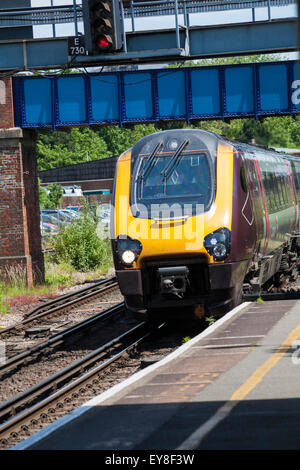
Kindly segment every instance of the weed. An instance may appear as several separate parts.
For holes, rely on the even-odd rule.
[[[0,283],[0,317],[4,316],[8,311],[9,307],[9,303],[8,301],[4,301],[3,296],[3,283]]]
[[[27,283],[26,267],[22,266],[6,266],[2,269],[1,276],[3,278],[2,289],[2,291],[5,285],[9,285],[11,287],[26,287]]]
[[[184,344],[188,342],[188,340],[189,342],[191,338],[188,336],[184,337],[182,340],[182,344]]]
[[[1,317],[7,314],[9,309],[9,302],[7,301],[3,301],[3,299],[0,299],[0,317]]]
[[[206,323],[207,322],[209,326],[215,323],[216,322],[216,318],[212,315],[205,318]]]

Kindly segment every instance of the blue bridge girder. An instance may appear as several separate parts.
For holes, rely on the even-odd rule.
[[[188,121],[210,119],[223,119],[283,115],[296,115],[300,110],[300,80],[298,80],[298,63],[294,61],[283,61],[219,66],[165,68],[135,71],[110,72],[98,74],[88,74],[78,73],[49,76],[17,76],[13,78],[15,122],[16,127],[29,128],[51,128],[75,126],[117,124],[121,126],[127,123],[153,122],[183,120]]]
[[[55,38],[0,41],[0,71],[16,71],[36,69],[51,69],[55,68],[106,65],[148,62],[157,62],[171,60],[183,60],[232,55],[292,51],[297,51],[297,18],[289,18],[276,20],[229,24],[225,25],[182,27],[178,36],[175,29],[132,32],[126,34],[126,50],[120,53],[97,56],[68,56],[68,38]]]

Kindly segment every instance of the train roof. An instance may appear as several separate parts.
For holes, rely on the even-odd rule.
[[[238,150],[247,151],[251,153],[256,152],[254,151],[264,152],[270,155],[275,155],[273,156],[288,158],[294,160],[300,160],[300,149],[298,150],[299,154],[298,156],[287,151],[292,149],[277,148],[269,147],[255,143],[245,143],[234,139],[230,139],[224,136],[219,136],[225,141],[230,143]]]
[[[258,152],[261,153],[266,153],[274,156],[287,158],[296,161],[300,161],[300,149],[298,150],[299,154],[298,156],[290,152],[291,149],[277,148],[272,148],[257,144],[249,143],[245,143],[234,139],[230,139],[226,137],[213,132],[198,128],[187,128],[183,129],[174,129],[159,131],[144,137],[137,142],[133,147],[133,149],[140,149],[146,142],[150,142],[150,140],[157,139],[161,136],[165,136],[175,134],[190,134],[201,137],[205,137],[206,144],[212,143],[212,140],[223,141],[232,145],[235,149],[252,153]]]

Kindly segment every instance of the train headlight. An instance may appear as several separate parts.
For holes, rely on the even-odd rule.
[[[226,246],[222,243],[218,243],[214,246],[213,251],[213,255],[218,259],[224,259],[227,255],[227,251]]]
[[[204,246],[208,252],[213,258],[216,261],[222,261],[226,259],[230,252],[231,246],[231,235],[230,231],[226,228],[221,228],[211,233],[204,238]]]
[[[136,261],[142,250],[142,244],[137,240],[127,237],[123,236],[122,238],[118,237],[117,240],[117,249],[118,255],[120,260],[123,265],[128,267],[132,266],[135,261]]]
[[[135,260],[136,256],[134,252],[130,250],[126,250],[122,253],[121,258],[122,262],[126,265],[132,265]]]

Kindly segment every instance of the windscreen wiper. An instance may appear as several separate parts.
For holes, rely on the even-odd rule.
[[[174,170],[178,165],[179,164],[182,157],[182,153],[185,147],[189,144],[189,140],[185,140],[178,148],[172,157],[170,157],[170,160],[166,168],[160,173],[164,175],[164,176],[163,180],[165,185],[166,182],[170,177]]]
[[[140,179],[143,181],[148,177],[153,168],[154,167],[157,155],[157,154],[161,149],[163,145],[163,143],[161,142],[159,142],[154,149],[148,160],[148,161],[143,170],[141,176],[140,174]]]

